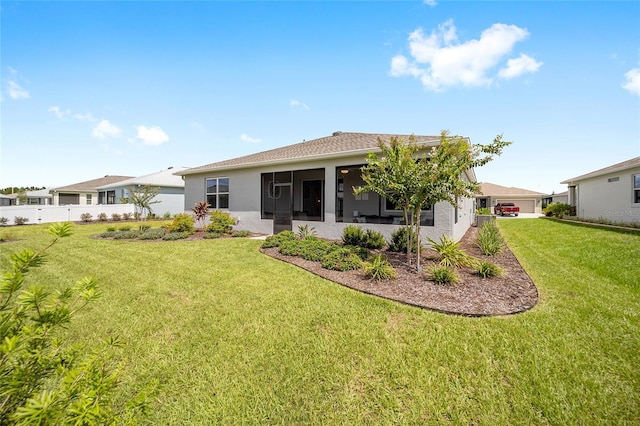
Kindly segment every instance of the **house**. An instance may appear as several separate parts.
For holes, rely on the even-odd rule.
[[[388,141],[394,135],[341,132],[336,132],[329,136],[185,170],[177,173],[185,178],[185,211],[190,211],[195,203],[206,200],[213,209],[228,210],[238,221],[236,228],[269,234],[287,230],[296,230],[303,225],[315,228],[319,235],[327,238],[338,239],[347,225],[359,224],[366,229],[375,229],[387,237],[403,223],[402,213],[385,199],[374,193],[353,194],[352,188],[363,185],[360,169],[364,164],[367,153],[379,150],[379,140]],[[447,203],[439,203],[422,213],[421,218],[423,237],[439,238],[443,233],[457,239],[461,238],[472,223],[474,214],[474,199],[461,199],[458,209]],[[424,148],[439,145],[440,136],[415,136],[416,142]],[[476,181],[474,170],[467,170],[463,178]],[[397,135],[407,141],[410,135]]]
[[[12,205],[12,202],[13,200],[11,196],[3,194],[0,194],[0,206],[8,206]]]
[[[568,204],[568,191],[566,191],[559,193],[555,193],[544,195],[542,198],[542,208],[545,208],[548,204],[555,203],[561,203]]]
[[[493,207],[498,203],[511,202],[520,208],[520,213],[535,213],[540,214],[542,207],[542,198],[544,194],[539,192],[513,187],[507,187],[495,184],[483,182],[481,185],[480,193],[476,195],[476,204],[478,208],[488,208],[493,211]]]
[[[108,204],[114,204],[114,199],[108,197],[116,194],[107,194],[107,196],[99,197],[97,188],[101,186],[118,182],[132,178],[131,176],[110,176],[108,175],[101,178],[95,179],[57,188],[51,189],[50,192],[53,196],[53,205],[85,205]]]
[[[182,167],[177,168],[169,167],[168,169],[147,175],[118,181],[113,183],[103,185],[96,187],[98,194],[98,199],[108,201],[104,204],[120,204],[122,199],[130,197],[129,188],[134,187],[142,187],[146,185],[159,188],[159,194],[152,200],[158,204],[152,204],[152,210],[156,213],[164,213],[168,212],[172,215],[183,212],[185,203],[184,198],[184,180],[177,174],[188,168]]]
[[[576,215],[581,218],[597,219],[601,218],[617,222],[640,222],[640,156],[579,176],[560,182],[568,185],[569,204],[575,208]]]

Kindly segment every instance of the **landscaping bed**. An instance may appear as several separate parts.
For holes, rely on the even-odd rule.
[[[261,249],[264,254],[297,266],[326,279],[359,291],[419,307],[446,313],[474,316],[510,315],[531,309],[538,302],[538,291],[534,284],[507,246],[496,256],[484,256],[474,242],[479,228],[471,227],[461,241],[460,246],[469,254],[481,260],[489,260],[504,269],[504,276],[484,279],[471,268],[458,268],[459,282],[453,285],[441,285],[425,280],[423,276],[407,266],[405,253],[383,252],[397,272],[397,278],[380,281],[367,279],[361,270],[340,272],[323,268],[319,262],[309,261],[297,256],[287,256],[280,253],[278,247]],[[433,251],[425,249],[422,256],[423,268],[426,269],[437,262],[437,256]]]

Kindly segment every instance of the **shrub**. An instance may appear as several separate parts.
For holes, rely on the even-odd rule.
[[[480,275],[484,278],[498,277],[503,275],[504,272],[502,268],[495,264],[487,261],[483,261],[478,264],[476,269],[479,275]]]
[[[350,225],[344,228],[342,236],[342,240],[345,245],[364,247],[370,249],[381,249],[385,244],[384,236],[380,233],[372,230],[364,230],[358,226],[354,225]]]
[[[106,229],[107,232],[112,231],[116,231],[116,228],[113,226],[108,226]]]
[[[151,227],[151,225],[147,224],[141,224],[138,226],[138,230],[141,232],[144,232],[150,229]]]
[[[125,230],[127,231],[117,231],[113,233],[112,238],[117,239],[135,239],[139,237],[140,233],[139,231],[129,230]]]
[[[133,213],[133,218],[136,220],[140,220],[142,216],[140,212],[137,211]],[[167,219],[169,219],[168,217]]]
[[[209,204],[205,201],[200,201],[202,202],[195,203],[192,209],[193,214],[194,212],[195,218],[197,223],[200,223],[202,228],[204,228],[205,219],[209,212]]]
[[[385,246],[385,241],[384,236],[380,233],[376,231],[368,229],[365,233],[365,238],[361,246],[369,249],[380,249]]]
[[[161,238],[164,240],[169,241],[174,240],[185,239],[192,233],[188,232],[171,232],[166,234]]]
[[[80,218],[82,222],[91,222],[93,216],[89,213],[84,213],[82,214],[81,214]]]
[[[203,236],[204,239],[216,239],[222,237],[222,234],[215,232],[205,232]]]
[[[404,226],[399,228],[391,234],[391,239],[388,243],[388,251],[404,253],[408,252],[407,251],[407,227]],[[412,236],[412,252],[417,252],[418,242],[418,237],[417,239],[415,231],[412,227],[409,231]]]
[[[111,219],[114,221],[120,221],[122,218],[120,214],[116,213],[112,213],[111,215]]]
[[[478,232],[476,240],[476,245],[481,249],[482,253],[489,256],[493,256],[501,252],[504,246],[504,242],[495,221],[489,221],[484,223]]]
[[[477,264],[477,260],[468,254],[459,247],[459,243],[449,237],[444,233],[438,243],[430,238],[427,240],[430,242],[431,248],[439,254],[441,258],[440,264],[443,266],[448,267],[473,266]]]
[[[438,284],[444,285],[445,284],[454,284],[459,281],[459,278],[451,268],[447,266],[439,266],[435,265],[426,270],[425,277],[428,279],[433,281]]]
[[[571,206],[565,203],[558,202],[560,203],[551,203],[543,209],[543,213],[547,216],[552,216],[562,218],[566,215],[569,215],[571,211]]]
[[[340,247],[325,255],[321,260],[322,267],[326,269],[341,271],[354,270],[360,269],[362,262],[360,258],[350,249],[346,247]]]
[[[4,217],[0,217],[0,226],[6,226],[8,222],[8,218]]]
[[[284,241],[280,243],[279,248],[280,253],[284,255],[291,256],[299,256],[302,250],[302,246],[303,244],[301,240],[287,240],[289,241]]]
[[[251,233],[247,230],[239,230],[232,232],[231,236],[234,237],[248,237],[250,234]]]
[[[304,259],[312,261],[320,262],[322,258],[332,251],[340,247],[340,246],[335,243],[330,242],[325,240],[317,239],[310,239],[308,238],[300,241],[301,243],[300,256]]]
[[[29,220],[28,218],[19,216],[15,216],[17,217],[14,217],[14,221],[15,225],[22,225],[26,224]]]
[[[165,234],[166,233],[164,229],[160,228],[156,228],[154,229],[149,229],[141,233],[138,238],[141,240],[153,240],[162,238]]]
[[[186,233],[189,235],[195,232],[194,222],[195,224],[194,218],[190,214],[186,213],[181,213],[175,215],[172,221],[167,226],[168,234],[177,233]]]
[[[395,270],[388,260],[383,254],[378,254],[373,256],[371,260],[364,263],[362,268],[364,273],[365,277],[378,281],[395,278],[397,274]]]
[[[486,207],[484,207],[476,210],[476,214],[481,215],[490,215],[492,214],[490,209]]]
[[[169,212],[165,212],[163,215],[163,219],[166,220],[172,219],[171,218],[171,213]],[[156,217],[154,216],[156,215],[151,215],[152,218]]]
[[[136,401],[125,409],[114,403],[113,395],[118,385],[118,378],[114,351],[122,344],[115,339],[110,339],[103,345],[85,353],[85,348],[79,345],[69,345],[64,333],[60,333],[70,322],[74,313],[101,296],[95,279],[89,277],[82,278],[75,285],[55,291],[47,291],[44,286],[35,285],[27,289],[23,289],[25,277],[31,268],[41,266],[45,261],[45,252],[62,238],[71,235],[70,224],[55,224],[48,229],[55,238],[48,246],[37,252],[27,249],[11,256],[12,265],[3,275],[3,285],[0,292],[3,302],[0,307],[0,316],[2,349],[0,357],[0,388],[2,392],[2,403],[0,407],[0,424],[133,424],[136,410],[142,412],[146,404],[140,394],[134,397]]]
[[[210,223],[205,230],[208,232],[217,232],[223,234],[227,234],[231,232],[232,226],[236,223],[234,218],[227,212],[219,210],[211,211],[210,218]]]
[[[264,248],[279,247],[282,242],[296,240],[297,238],[295,234],[291,231],[286,230],[274,235],[272,235],[266,238],[261,247]]]
[[[131,220],[132,216],[133,216],[132,213],[123,213],[122,215],[122,219],[125,220]]]
[[[98,237],[103,238],[113,238],[115,234],[119,233],[115,229],[111,229],[98,235]]]
[[[99,213],[97,217],[98,219],[98,221],[107,221],[107,217],[106,213]]]
[[[305,226],[298,226],[298,230],[297,234],[299,238],[304,239],[310,236],[316,236],[317,234],[315,227],[311,227],[311,228],[307,225],[303,225]]]
[[[129,231],[131,230],[131,226],[129,225],[121,225],[123,226],[119,226],[118,229],[120,231]]]

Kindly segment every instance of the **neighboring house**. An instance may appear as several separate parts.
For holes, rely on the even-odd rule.
[[[553,193],[548,195],[544,195],[542,198],[542,208],[545,208],[548,204],[555,203],[561,203],[568,204],[568,191],[563,191],[565,192],[557,193],[558,194]]]
[[[11,196],[3,194],[0,194],[0,206],[8,206],[12,205],[12,202],[13,200]]]
[[[494,206],[498,203],[511,202],[520,208],[520,213],[541,213],[543,193],[533,191],[514,187],[507,187],[486,182],[481,184],[480,192],[476,197],[476,202],[477,208],[489,208],[493,212]]]
[[[568,185],[569,204],[575,208],[577,217],[595,219],[602,218],[617,222],[640,222],[640,156],[576,177],[560,182]]]
[[[175,175],[187,169],[186,167],[175,168],[171,167],[170,168],[151,174],[119,181],[115,183],[103,185],[96,188],[98,192],[98,198],[101,200],[108,200],[107,204],[121,204],[121,199],[130,197],[129,188],[133,187],[139,188],[147,185],[159,188],[159,194],[151,201],[160,201],[151,205],[152,211],[157,214],[162,214],[167,212],[173,215],[183,212],[185,207],[184,192],[185,183],[181,176]]]
[[[365,163],[367,153],[379,150],[379,138],[386,142],[394,135],[336,132],[330,136],[185,170],[177,174],[185,177],[185,211],[190,211],[195,203],[206,200],[213,209],[228,210],[238,221],[236,228],[269,234],[287,230],[296,231],[298,226],[305,225],[315,228],[319,235],[327,238],[338,239],[347,225],[358,223],[364,228],[375,229],[387,237],[403,223],[402,212],[375,193],[365,193],[355,197],[351,188],[363,185],[360,169]],[[459,209],[447,203],[439,203],[424,211],[421,218],[423,237],[439,238],[443,233],[458,239],[462,237],[474,220],[474,199],[461,199]],[[439,145],[440,136],[415,136],[417,143],[426,148]],[[467,170],[464,177],[472,182],[476,180],[474,170]],[[407,141],[410,135],[398,135]]]
[[[101,198],[98,195],[97,188],[106,185],[111,184],[132,178],[131,176],[110,176],[108,175],[101,178],[52,189],[50,191],[53,196],[53,205],[86,205],[111,204],[115,204],[115,198],[110,198],[111,196],[115,197],[115,193],[110,193]]]

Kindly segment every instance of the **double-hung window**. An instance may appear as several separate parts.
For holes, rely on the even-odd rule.
[[[640,174],[637,174],[633,175],[633,202],[636,204],[640,204]]]
[[[222,177],[220,178],[206,178],[206,199],[211,209],[229,209],[229,177]]]

